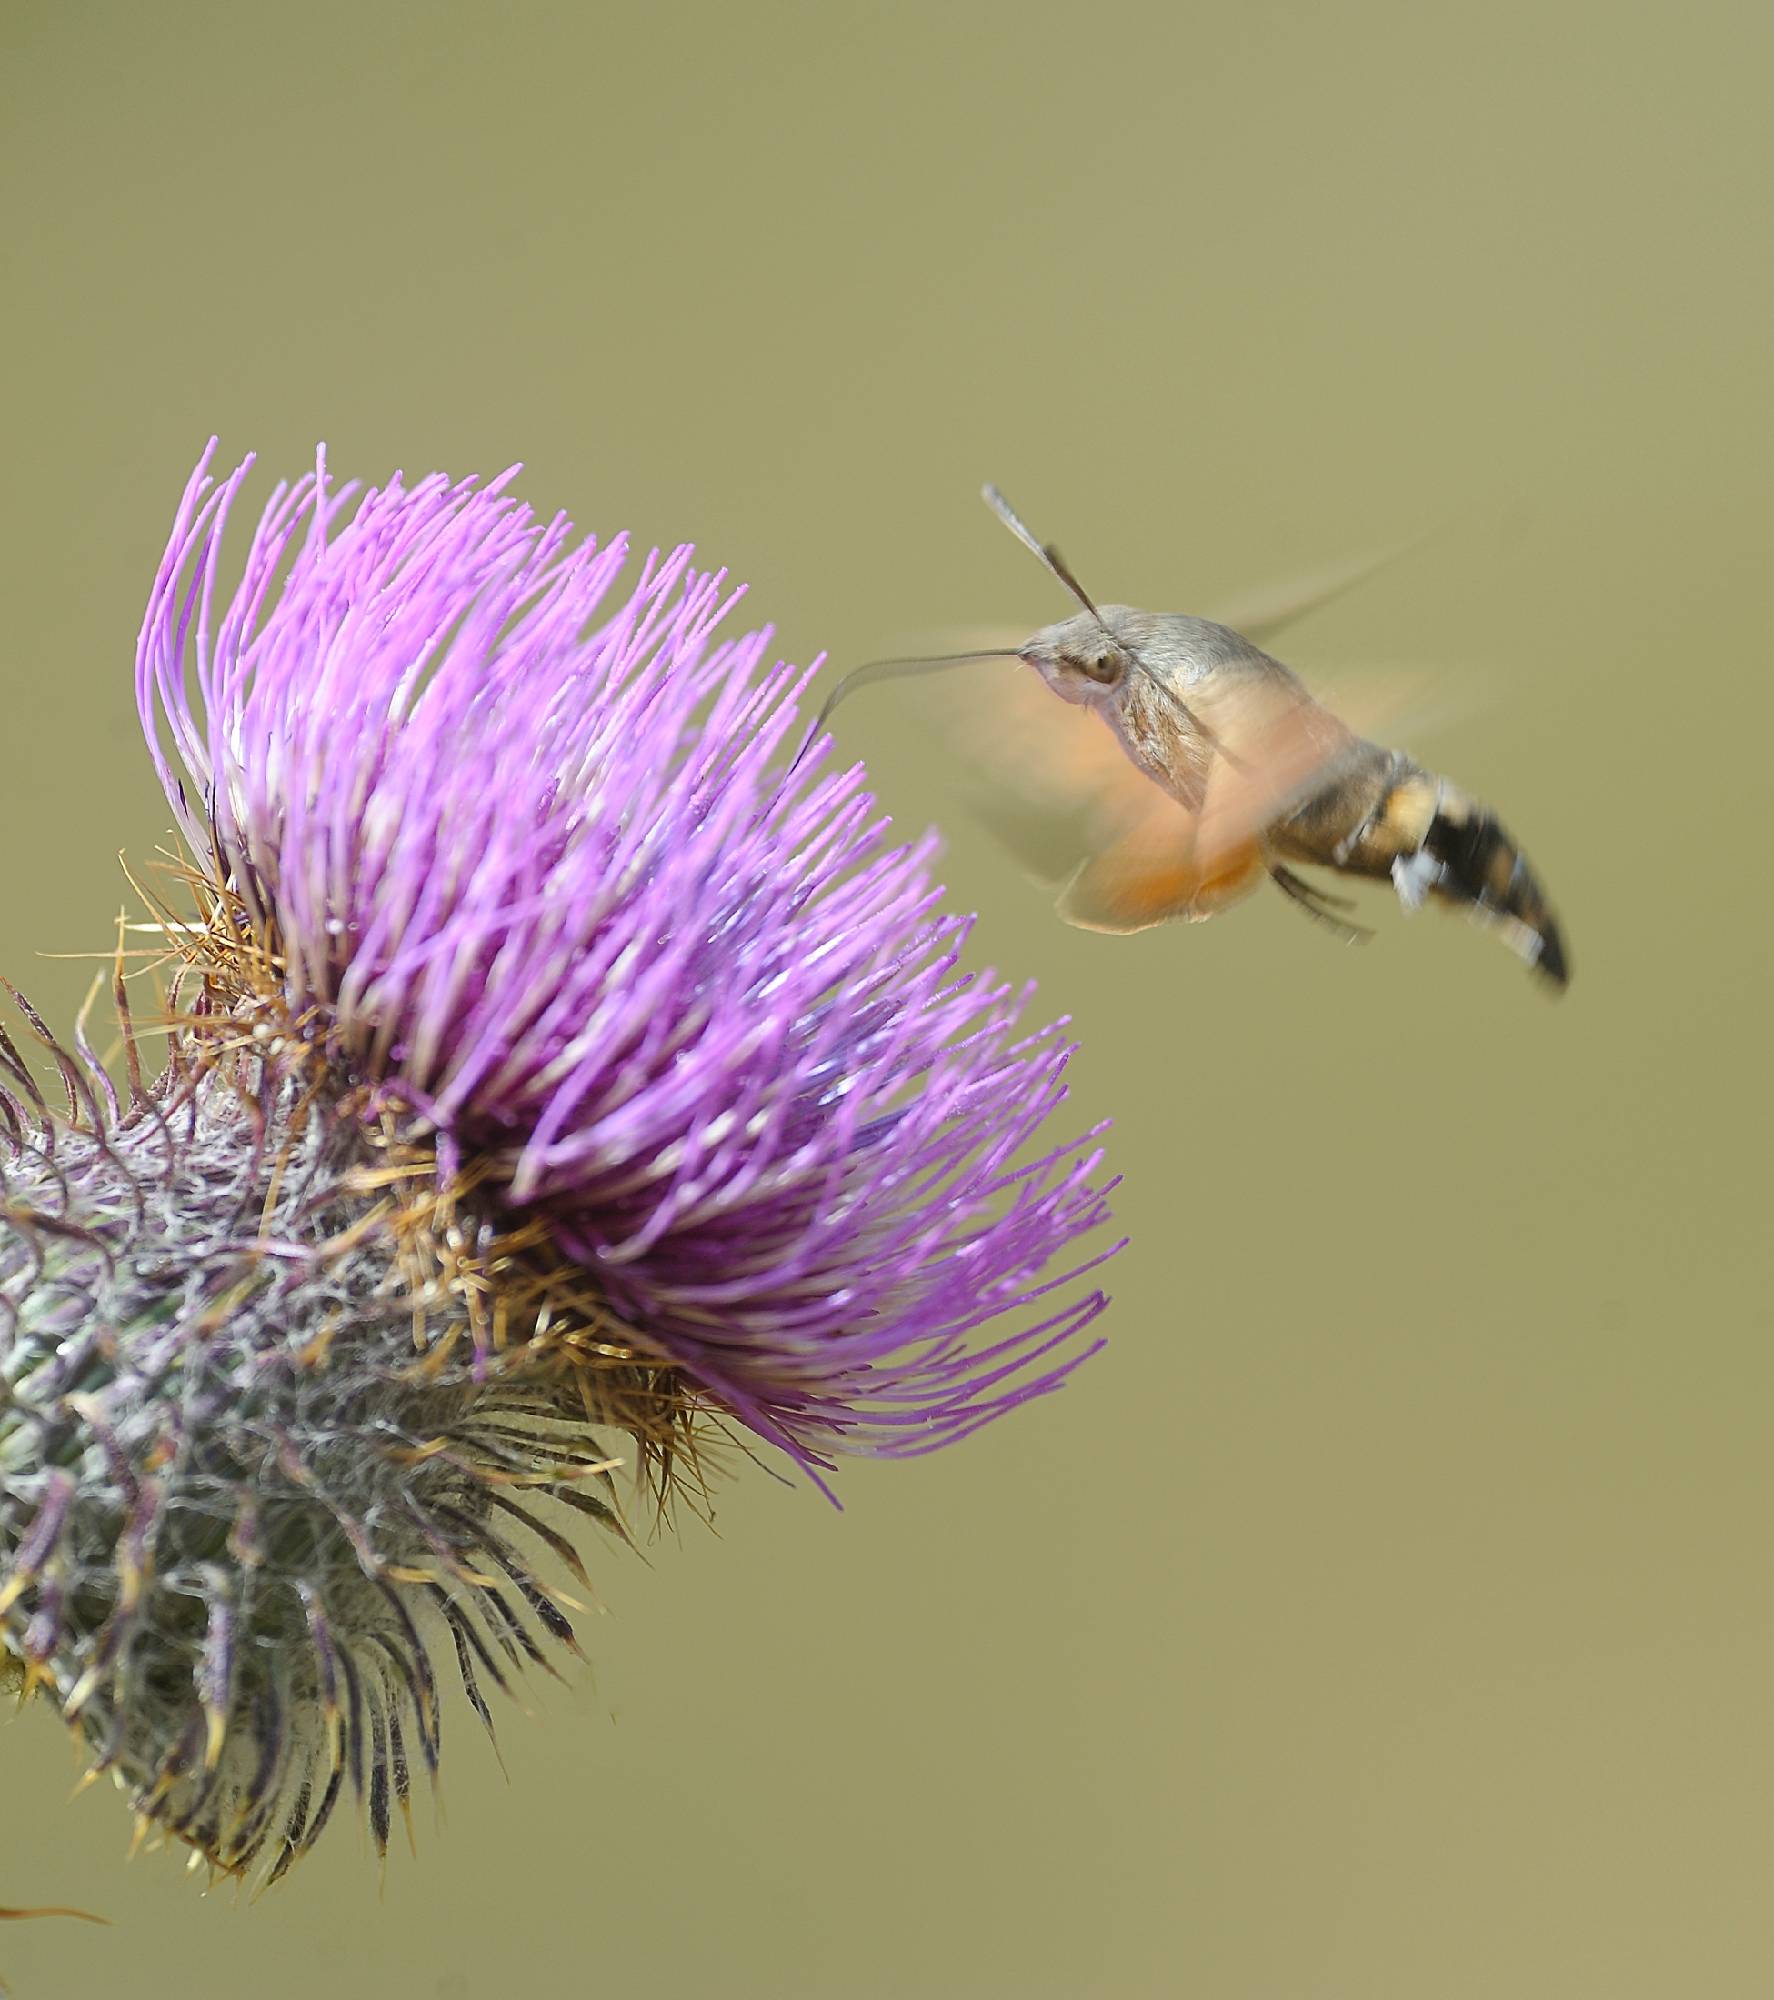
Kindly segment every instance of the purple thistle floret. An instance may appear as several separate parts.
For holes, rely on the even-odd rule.
[[[1061,1101],[1068,1048],[1054,1028],[1018,1035],[1020,994],[957,968],[969,922],[940,912],[924,846],[891,847],[860,768],[784,783],[781,764],[807,671],[767,664],[769,631],[716,641],[740,592],[692,567],[689,547],[649,557],[627,600],[609,603],[627,548],[578,540],[564,516],[542,524],[505,489],[435,477],[362,495],[317,473],[272,496],[232,598],[216,612],[222,530],[251,460],[211,491],[206,458],[188,485],[142,628],[137,694],[158,770],[194,853],[215,853],[235,892],[280,941],[289,1000],[452,1170],[474,1161],[506,1210],[540,1216],[648,1349],[681,1365],[719,1404],[812,1469],[841,1449],[911,1454],[946,1443],[1063,1379],[1104,1299],[1045,1267],[1107,1216],[1090,1134],[1025,1163],[1019,1155]]]
[[[787,752],[805,672],[767,662],[768,633],[715,638],[737,595],[677,549],[619,597],[625,555],[537,521],[496,482],[329,489],[324,469],[273,496],[226,603],[219,585],[224,525],[248,466],[212,489],[205,458],[187,488],[141,632],[136,689],[155,764],[180,822],[195,921],[159,906],[150,955],[175,961],[163,1072],[149,1081],[119,957],[115,989],[126,1075],[111,1077],[78,1024],[70,1053],[21,1001],[26,1027],[60,1072],[61,1104],[0,1028],[0,1679],[49,1696],[150,1830],[183,1839],[221,1871],[282,1876],[355,1794],[379,1849],[443,1740],[442,1660],[489,1731],[486,1693],[573,1639],[574,1601],[548,1573],[584,1575],[575,1539],[587,1523],[622,1534],[614,1471],[627,1461],[661,1493],[732,1422],[784,1449],[818,1481],[841,1450],[907,1455],[946,1443],[1059,1382],[1093,1348],[1085,1237],[1107,1219],[1093,1134],[1040,1151],[1069,1051],[1055,1029],[1018,1034],[1019,994],[959,968],[967,924],[940,912],[924,848],[893,848],[858,769],[822,776],[824,745],[792,767]]]

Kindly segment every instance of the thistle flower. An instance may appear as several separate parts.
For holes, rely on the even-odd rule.
[[[820,1483],[840,1452],[927,1452],[1057,1385],[1085,1354],[1102,1300],[1069,1247],[1106,1220],[1093,1134],[1023,1157],[1064,1094],[1058,1031],[1018,1032],[1021,993],[958,969],[967,923],[941,913],[925,847],[890,847],[860,770],[782,769],[805,672],[767,663],[768,632],[716,639],[737,595],[678,548],[615,600],[627,553],[538,520],[497,481],[331,488],[324,468],[272,495],[226,602],[218,582],[225,524],[251,461],[212,488],[206,453],[185,492],[141,629],[136,690],[148,743],[187,849],[193,916],[156,901],[158,935],[173,960],[166,1067],[149,1083],[118,964],[124,1076],[115,1088],[79,1023],[70,1052],[19,1002],[62,1079],[54,1106],[12,1039],[0,1044],[0,1660],[53,1697],[142,1816],[226,1870],[281,1873],[316,1840],[347,1786],[364,1800],[378,1845],[442,1739],[441,1653],[490,1730],[485,1688],[572,1638],[571,1600],[544,1570],[583,1572],[570,1530],[587,1519],[621,1532],[612,1469],[632,1458],[665,1490],[714,1423],[778,1446]]]

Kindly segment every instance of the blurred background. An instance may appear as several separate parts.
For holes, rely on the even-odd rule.
[[[257,1907],[201,1895],[165,1856],[125,1864],[128,1821],[107,1787],[70,1805],[63,1732],[36,1709],[6,1731],[0,1896],[98,1908],[116,1927],[7,1926],[0,1964],[24,2000],[115,1993],[427,1996],[637,1990],[748,1995],[1764,1996],[1774,1981],[1774,1626],[1767,1210],[1770,387],[1768,12],[1762,5],[1148,5],[137,7],[11,2],[0,16],[7,434],[0,965],[65,1024],[90,974],[124,894],[116,853],[147,856],[168,824],[135,734],[132,641],[179,489],[208,435],[293,475],[324,437],[340,475],[493,472],[521,457],[532,504],[730,564],[787,656],[850,663],[968,624],[1034,628],[1069,607],[976,498],[996,478],[1102,598],[1186,610],[1433,528],[1439,537],[1295,630],[1278,649],[1333,696],[1338,668],[1432,668],[1454,718],[1409,746],[1501,811],[1565,918],[1576,978],[1554,1003],[1492,939],[1430,915],[1347,952],[1270,895],[1213,924],[1117,940],[1069,932],[956,806],[897,688],[861,696],[838,726],[907,834],[941,824],[955,896],[981,913],[980,950],[1077,1022],[1076,1121],[1111,1116],[1130,1248],[1114,1267],[1113,1345],[1062,1394],[931,1461],[846,1468],[843,1510],[750,1468],[642,1560],[601,1549],[593,1670],[503,1721],[509,1786],[458,1702],[443,1828],[386,1873],[347,1831]]]

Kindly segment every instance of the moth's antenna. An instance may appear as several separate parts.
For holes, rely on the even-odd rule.
[[[982,497],[1004,525],[1025,545],[1107,634],[1118,650],[1125,653],[1159,692],[1170,701],[1188,725],[1235,768],[1244,770],[1248,768],[1147,664],[1133,647],[1116,635],[1054,545],[1041,542],[994,484],[988,483],[982,489]]]
[[[1020,517],[995,485],[988,483],[982,489],[982,496],[1000,520],[1037,558],[1062,585],[1104,629],[1108,629],[1097,606],[1075,577],[1055,546],[1041,542]]]
[[[791,776],[824,729],[831,715],[840,703],[862,687],[883,680],[913,676],[979,660],[1018,657],[1012,649],[983,649],[941,656],[889,658],[864,663],[846,673],[826,698],[786,774]]]

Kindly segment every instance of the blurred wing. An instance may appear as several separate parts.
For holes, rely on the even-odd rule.
[[[1131,763],[1102,718],[1063,702],[1020,660],[989,660],[919,686],[912,700],[927,731],[957,760],[968,803],[1036,880],[1054,885],[1067,879],[1088,856],[1107,847],[1168,805],[1186,833],[1189,817]],[[968,633],[958,643],[988,643],[984,634]],[[995,632],[996,643],[1020,643],[1016,640]]]
[[[1213,706],[1211,725],[1238,759],[1209,758],[1200,808],[1187,807],[1136,768],[1103,718],[1062,701],[1023,663],[990,661],[923,690],[922,713],[933,734],[959,755],[970,804],[1035,879],[1059,887],[1058,913],[1077,927],[1123,934],[1168,921],[1199,921],[1249,894],[1264,878],[1260,834],[1307,775],[1348,743],[1345,732],[1315,704],[1275,700],[1267,688],[1243,701],[1229,694]],[[957,643],[984,643],[984,635],[968,635]]]
[[[1401,557],[1419,549],[1430,536],[1422,535],[1381,550],[1332,564],[1279,583],[1259,587],[1215,609],[1210,616],[1259,645],[1365,581]]]
[[[1356,740],[1338,719],[1310,700],[1260,684],[1218,698],[1210,722],[1228,754],[1211,758],[1201,808],[1192,812],[1135,771],[1144,795],[1107,840],[1090,852],[1068,880],[1057,904],[1062,918],[1080,928],[1125,933],[1168,921],[1205,921],[1259,888],[1269,869],[1261,837],[1266,828],[1352,749]]]
[[[1170,810],[1156,813],[1083,861],[1063,887],[1055,907],[1063,920],[1077,928],[1110,933],[1130,933],[1171,921],[1202,921],[1243,898],[1260,885],[1266,871],[1260,846],[1252,839],[1235,848],[1209,848],[1199,839],[1200,823],[1154,787],[1148,787]]]

